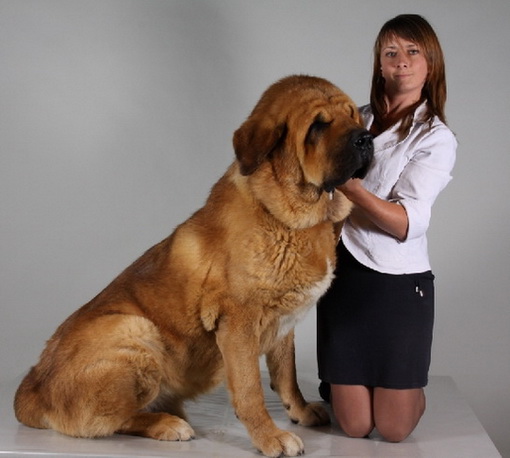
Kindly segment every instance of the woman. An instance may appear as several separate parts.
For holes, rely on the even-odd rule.
[[[453,134],[446,125],[444,111],[446,88],[443,55],[436,35],[428,22],[419,15],[400,15],[387,22],[380,31],[374,47],[374,65],[370,105],[361,108],[360,113],[366,127],[374,136],[375,158],[365,180],[353,179],[339,188],[356,206],[344,225],[337,249],[338,261],[335,280],[318,306],[318,360],[321,394],[331,402],[334,414],[342,430],[351,437],[366,437],[375,427],[387,441],[396,442],[403,440],[413,431],[425,409],[424,387],[427,383],[430,360],[434,311],[434,286],[428,258],[426,231],[429,224],[431,208],[437,196],[451,178],[457,143]]]

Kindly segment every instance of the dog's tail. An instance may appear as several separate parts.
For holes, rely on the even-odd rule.
[[[43,429],[47,429],[49,427],[44,420],[45,416],[44,411],[44,404],[37,389],[36,383],[34,383],[35,377],[35,368],[32,368],[22,381],[16,392],[14,400],[14,410],[17,420],[27,426]]]

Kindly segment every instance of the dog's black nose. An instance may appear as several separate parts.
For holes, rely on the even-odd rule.
[[[363,129],[354,133],[352,140],[353,146],[361,152],[370,152],[373,148],[373,136],[367,131]]]
[[[355,178],[364,178],[372,161],[374,152],[373,141],[373,136],[365,129],[357,129],[352,132],[350,139],[351,150],[354,154],[358,161],[359,166],[353,176]]]

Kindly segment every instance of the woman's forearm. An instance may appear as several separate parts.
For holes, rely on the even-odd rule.
[[[364,212],[369,219],[381,229],[401,241],[406,240],[408,229],[408,217],[404,207],[396,203],[383,200],[365,189],[361,184],[361,180],[353,179],[338,188],[341,191],[360,209]]]

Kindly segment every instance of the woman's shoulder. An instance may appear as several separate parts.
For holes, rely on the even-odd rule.
[[[427,121],[419,123],[415,126],[417,130],[414,135],[414,158],[423,161],[434,164],[434,168],[451,171],[455,163],[458,144],[456,137],[452,130],[442,121],[436,116]]]
[[[435,115],[430,116],[428,113],[428,107],[427,102],[423,102],[416,110],[414,116],[416,124],[420,125],[424,125],[430,131],[440,131],[446,134],[453,135],[453,133],[446,123],[439,118],[439,116]]]
[[[425,122],[424,124],[426,135],[424,136],[428,137],[441,138],[443,141],[450,142],[456,145],[457,141],[455,133],[450,129],[450,127],[437,116],[433,116],[430,120]]]

